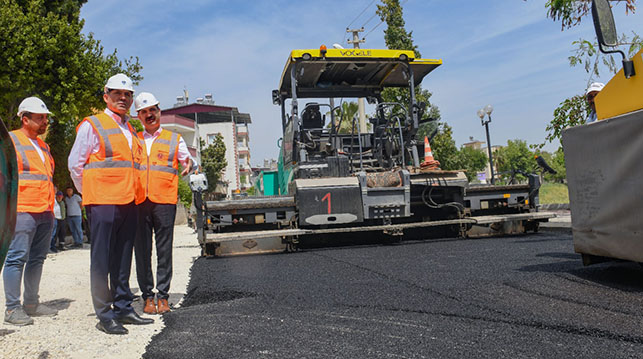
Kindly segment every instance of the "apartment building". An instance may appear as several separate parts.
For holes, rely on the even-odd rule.
[[[162,127],[181,134],[185,140],[191,153],[196,158],[200,158],[197,149],[200,138],[205,142],[206,146],[212,143],[217,134],[222,135],[226,148],[226,156],[227,166],[222,174],[221,181],[216,186],[215,192],[229,196],[238,191],[244,191],[252,186],[250,177],[251,173],[250,162],[249,135],[248,125],[252,122],[249,114],[239,112],[236,107],[216,105],[212,99],[212,95],[208,94],[203,98],[197,98],[195,103],[189,103],[186,95],[177,97],[177,103],[171,108],[162,110],[161,123]]]

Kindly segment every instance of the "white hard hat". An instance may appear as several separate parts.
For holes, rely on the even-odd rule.
[[[109,89],[116,89],[125,90],[129,91],[134,92],[133,83],[131,79],[125,74],[119,73],[109,78],[105,86],[105,93]]]
[[[146,92],[141,92],[135,99],[135,103],[134,101],[136,111],[140,111],[142,109],[159,104],[159,102],[155,97],[153,94]]]
[[[599,92],[603,89],[605,85],[603,83],[597,82],[593,82],[587,89],[585,95],[586,96],[591,92]]]
[[[17,115],[20,116],[25,112],[28,112],[38,114],[51,114],[47,107],[43,101],[36,97],[28,97],[23,100],[18,107],[18,111]]]

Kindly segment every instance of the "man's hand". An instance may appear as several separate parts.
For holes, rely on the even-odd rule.
[[[185,169],[181,172],[181,176],[186,176],[190,171],[192,167],[192,161],[190,160],[187,165]]]

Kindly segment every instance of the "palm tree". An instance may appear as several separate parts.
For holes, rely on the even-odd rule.
[[[349,102],[343,102],[340,109],[335,109],[335,127],[339,123],[341,117],[341,123],[339,128],[338,133],[345,134],[351,134],[354,130],[354,134],[358,132],[357,126],[360,125],[356,119],[354,129],[353,126],[353,119],[358,112],[358,103],[351,101]],[[327,128],[331,128],[331,122],[328,123]]]

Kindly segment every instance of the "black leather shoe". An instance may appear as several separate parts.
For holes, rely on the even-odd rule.
[[[96,328],[108,334],[112,334],[121,335],[128,334],[128,330],[124,327],[123,328],[122,324],[117,321],[112,319],[113,320],[105,321],[99,321],[96,326]]]
[[[144,318],[140,316],[135,312],[132,312],[126,315],[117,317],[116,320],[122,324],[126,324],[141,325],[150,324],[154,322],[154,320],[149,318]]]

